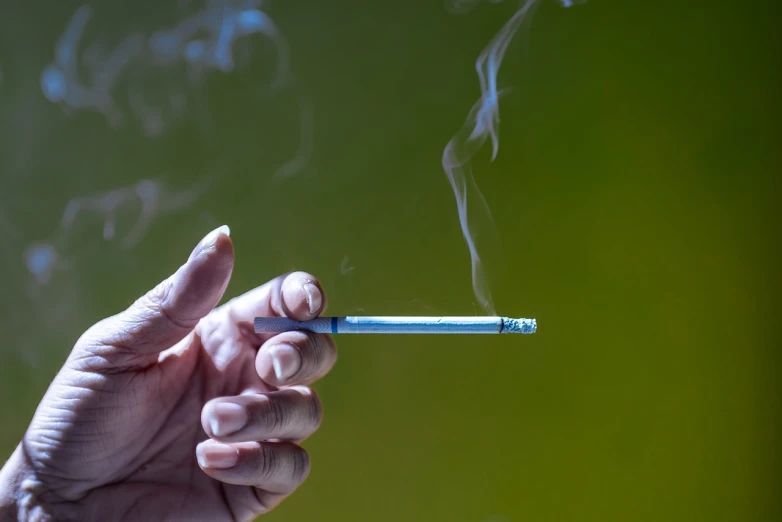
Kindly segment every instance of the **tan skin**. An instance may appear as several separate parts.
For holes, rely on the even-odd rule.
[[[303,482],[309,473],[309,457],[299,444],[318,428],[322,414],[320,402],[308,385],[325,375],[336,362],[337,350],[329,336],[297,332],[260,336],[254,333],[252,323],[254,316],[285,316],[304,321],[320,315],[327,303],[317,279],[304,272],[283,275],[217,308],[232,273],[235,250],[224,226],[206,236],[179,270],[123,312],[93,325],[79,340],[41,402],[21,443],[0,473],[0,520],[115,521],[133,520],[248,521],[274,508]]]

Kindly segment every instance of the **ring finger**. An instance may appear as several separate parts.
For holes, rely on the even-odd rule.
[[[322,419],[322,407],[319,399],[314,391],[301,385],[267,393],[250,393],[237,396],[216,398],[208,402],[203,408],[201,418],[203,428],[209,437],[221,442],[236,442],[259,441],[274,439],[300,441],[312,435],[318,428]]]

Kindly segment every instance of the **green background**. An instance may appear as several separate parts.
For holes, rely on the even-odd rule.
[[[497,310],[502,315],[536,317],[540,328],[534,337],[339,336],[340,361],[318,386],[327,413],[321,430],[306,443],[314,469],[305,485],[265,520],[514,522],[519,521],[770,521],[780,516],[779,328],[778,211],[781,167],[779,13],[773,2],[627,2],[594,0],[569,10],[547,1],[510,47],[499,78],[513,89],[501,100],[500,153],[492,164],[486,149],[475,160],[476,177],[497,221],[506,269],[489,264]],[[459,128],[479,93],[473,60],[518,5],[483,3],[466,15],[449,14],[441,0],[273,2],[266,8],[290,44],[297,89],[271,95],[266,87],[276,62],[269,39],[251,37],[240,47],[246,58],[231,74],[214,72],[199,83],[182,68],[158,69],[146,87],[152,102],[163,106],[172,91],[185,97],[186,113],[165,117],[166,133],[149,137],[128,109],[125,125],[113,129],[94,111],[67,113],[42,97],[38,79],[77,3],[0,1],[0,249],[0,334],[0,453],[10,456],[48,384],[81,332],[101,318],[117,312],[177,268],[204,233],[224,223],[230,225],[238,256],[229,297],[294,268],[313,272],[323,281],[333,314],[480,315],[471,289],[469,255],[458,225],[454,196],[439,164],[444,144]],[[34,241],[52,241],[64,206],[73,198],[133,185],[141,178],[160,179],[179,192],[206,176],[214,183],[197,201],[175,212],[156,215],[143,241],[128,251],[102,238],[101,216],[87,212],[61,244],[62,261],[49,284],[37,284],[24,267],[23,250]],[[102,42],[108,50],[131,31],[151,32],[186,17],[193,7],[105,2],[97,5],[84,42]],[[293,175],[283,179],[274,173],[301,148],[300,113],[311,136],[311,153]],[[139,213],[132,199],[123,208],[118,230],[128,230]]]

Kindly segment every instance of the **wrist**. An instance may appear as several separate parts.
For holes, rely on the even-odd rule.
[[[57,520],[46,504],[41,501],[41,496],[45,492],[32,467],[21,442],[0,471],[0,522],[51,522]],[[67,512],[67,516],[62,517],[68,520],[82,520],[81,516],[76,516],[71,512]]]
[[[27,467],[23,457],[21,445],[19,445],[0,471],[0,522],[18,522],[20,513],[19,506],[19,501],[22,481],[24,480]]]

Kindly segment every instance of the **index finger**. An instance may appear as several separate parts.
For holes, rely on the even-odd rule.
[[[224,308],[228,315],[248,336],[253,337],[262,342],[268,336],[260,336],[254,332],[253,324],[255,317],[286,317],[301,321],[305,321],[315,318],[325,310],[327,303],[326,296],[317,278],[307,272],[295,271],[278,277],[229,301],[219,308]]]

